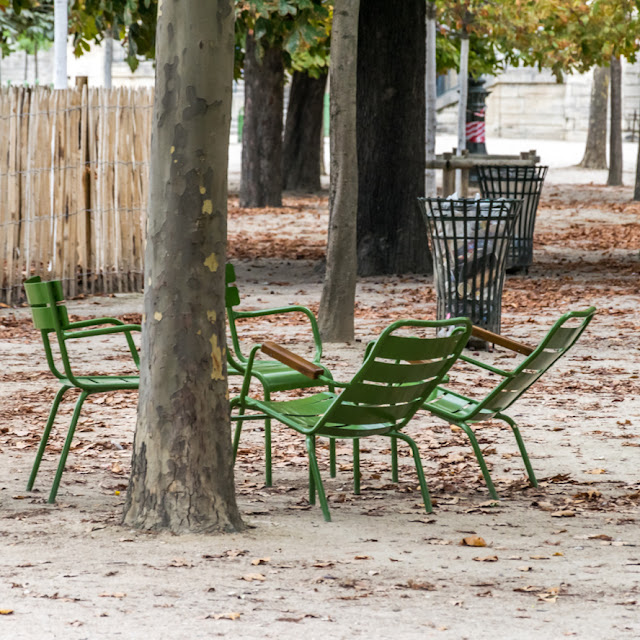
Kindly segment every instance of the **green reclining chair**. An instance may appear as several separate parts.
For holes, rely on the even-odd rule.
[[[473,335],[483,340],[499,345],[526,356],[518,366],[509,371],[484,363],[465,355],[460,355],[460,360],[500,376],[500,382],[481,399],[473,399],[459,393],[448,386],[438,386],[434,395],[423,404],[423,409],[463,429],[469,438],[491,496],[496,500],[498,497],[483,456],[472,428],[471,424],[495,418],[507,422],[514,434],[531,484],[537,487],[537,481],[524,445],[520,432],[513,419],[504,413],[530,387],[560,358],[572,347],[591,321],[596,311],[593,306],[582,311],[568,312],[558,319],[537,347],[533,348],[477,327],[473,327]],[[397,457],[392,446],[392,474],[397,482]]]
[[[121,333],[125,335],[135,368],[139,370],[139,356],[131,334],[135,331],[140,331],[140,325],[126,324],[115,318],[102,318],[76,322],[69,322],[66,306],[60,303],[64,300],[61,281],[42,282],[40,277],[36,276],[25,281],[24,285],[27,299],[31,307],[34,325],[41,333],[48,365],[51,372],[59,381],[61,386],[56,395],[40,443],[26,490],[32,490],[60,402],[67,391],[74,388],[81,391],[75,407],[62,452],[48,502],[54,503],[82,406],[88,395],[96,393],[118,390],[139,389],[139,375],[76,375],[72,368],[67,348],[67,341],[91,337]],[[52,345],[52,337],[57,342],[60,371]]]
[[[322,369],[324,375],[330,378],[331,374],[320,362],[322,354],[322,343],[316,319],[312,312],[304,306],[292,306],[252,311],[239,311],[235,308],[241,303],[236,281],[235,269],[229,262],[226,266],[226,310],[229,329],[231,336],[232,348],[227,348],[227,367],[229,376],[236,375],[244,376],[247,369],[248,358],[243,354],[238,334],[237,321],[246,318],[256,318],[291,313],[300,313],[306,316],[309,322],[315,347],[315,352],[312,361]],[[271,400],[271,393],[318,386],[326,384],[309,378],[288,366],[275,360],[256,360],[253,364],[250,375],[262,384],[264,400]],[[270,418],[265,418],[265,486],[272,486],[271,425]],[[236,423],[234,438],[234,451],[237,451],[243,421],[239,415],[232,418]],[[332,464],[331,475],[335,477],[335,451],[331,449]]]
[[[248,357],[241,395],[231,401],[232,409],[238,407],[243,419],[273,418],[304,435],[309,459],[309,500],[313,504],[317,492],[325,520],[330,522],[330,514],[317,462],[315,450],[316,437],[343,438],[357,440],[366,436],[382,435],[403,440],[411,447],[426,511],[431,513],[431,504],[418,450],[414,441],[401,431],[430,395],[459,356],[470,335],[471,325],[467,317],[440,321],[405,320],[395,322],[383,331],[350,383],[339,383],[326,376],[324,369],[272,343],[254,347]],[[340,394],[328,391],[293,400],[277,402],[249,397],[249,388],[257,351],[261,348],[268,355],[303,373],[317,384],[344,388]],[[449,336],[419,337],[427,329],[436,332],[444,328],[450,330]],[[354,476],[357,482],[359,477],[354,460]],[[247,410],[259,411],[258,415],[243,413]]]

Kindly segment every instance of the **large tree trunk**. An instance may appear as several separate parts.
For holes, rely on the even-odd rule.
[[[176,532],[232,531],[243,527],[235,499],[225,356],[225,290],[227,169],[234,51],[234,12],[232,0],[216,0],[215,7],[201,0],[164,0],[158,19],[156,53],[157,60],[146,258],[140,394],[130,481],[124,516],[125,525],[146,529],[166,529]]]
[[[436,2],[428,1],[426,11],[427,16],[426,27],[426,161],[435,160],[436,134],[437,121],[436,110],[437,87],[436,56]],[[437,196],[436,187],[436,169],[427,169],[425,176],[425,192],[428,197],[433,197]]]
[[[354,313],[357,272],[357,234],[356,229],[358,198],[358,158],[356,138],[356,102],[359,0],[336,0],[333,19],[330,82],[330,144],[331,148],[330,201],[330,215],[326,270],[319,311],[319,324],[323,340],[331,342],[352,340],[354,336]]]
[[[622,78],[620,57],[612,57],[610,69],[611,77],[611,106],[610,119],[609,170],[607,182],[608,186],[619,186],[623,184],[623,164],[622,141],[622,111],[621,82]]]
[[[588,132],[584,156],[580,164],[581,167],[591,169],[607,169],[606,155],[608,98],[609,88],[609,69],[605,67],[595,67],[593,74],[589,113]]]
[[[422,0],[407,0],[397,3],[386,0],[368,0],[360,5],[358,32],[357,124],[358,150],[358,271],[363,275],[415,272],[428,272],[431,268],[425,225],[419,213],[416,200],[425,193],[425,19],[426,3]]]
[[[241,180],[239,198],[241,207],[282,206],[282,132],[284,68],[281,48],[265,48],[263,57],[259,59],[255,40],[250,33],[246,39],[246,47],[244,71],[245,87],[244,121],[242,139],[242,153]]]
[[[317,78],[313,78],[306,73],[296,71],[293,75],[289,98],[285,128],[283,148],[283,189],[302,192],[316,192],[320,190],[321,148],[318,142],[322,135],[324,96],[327,78],[326,73]]]
[[[68,25],[68,0],[55,0],[54,5],[54,89],[67,89],[67,47]]]

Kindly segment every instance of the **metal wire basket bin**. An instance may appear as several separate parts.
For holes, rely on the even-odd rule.
[[[478,166],[478,179],[481,192],[483,198],[499,198],[522,199],[523,203],[521,214],[516,224],[512,242],[508,250],[506,268],[509,273],[527,269],[533,263],[533,238],[538,204],[548,166],[524,167],[492,166]]]
[[[475,325],[499,333],[501,322],[501,302],[507,251],[521,206],[521,200],[418,198],[419,204],[426,220],[434,264],[434,277],[436,290],[438,319],[461,316],[469,317]]]

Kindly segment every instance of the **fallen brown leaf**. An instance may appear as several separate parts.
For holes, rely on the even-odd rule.
[[[417,581],[410,579],[406,582],[406,587],[413,590],[432,591],[437,590],[437,588],[433,583]]]
[[[487,545],[485,541],[482,537],[478,536],[469,536],[462,539],[460,543],[461,546],[480,547],[486,547]]]
[[[473,559],[474,561],[483,562],[497,562],[498,560],[498,556],[494,555],[490,555],[492,556],[480,557],[474,557]]]
[[[237,612],[225,612],[227,613],[213,614],[208,615],[204,618],[206,619],[223,620],[221,619],[230,620],[237,620],[241,617],[241,613]]]
[[[256,581],[265,581],[266,577],[262,574],[258,573],[254,573],[252,574],[248,574],[244,575],[241,579],[249,582]]]

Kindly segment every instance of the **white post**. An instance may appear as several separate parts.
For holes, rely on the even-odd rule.
[[[67,48],[68,26],[68,0],[55,0],[54,5],[54,89],[67,89]]]
[[[112,89],[112,74],[113,52],[114,41],[112,37],[109,36],[104,39],[104,87],[108,89]]]
[[[458,128],[457,155],[461,155],[462,151],[466,149],[466,118],[468,87],[468,71],[469,49],[469,38],[467,34],[463,33],[461,39],[461,43],[459,73],[459,94],[458,117]],[[456,190],[459,196],[461,192],[461,170],[456,170]]]
[[[436,8],[434,2],[427,2],[426,41],[426,80],[426,158],[428,162],[435,159],[436,132],[437,121],[436,116]],[[425,196],[430,197],[436,197],[436,169],[427,169],[425,176]]]

